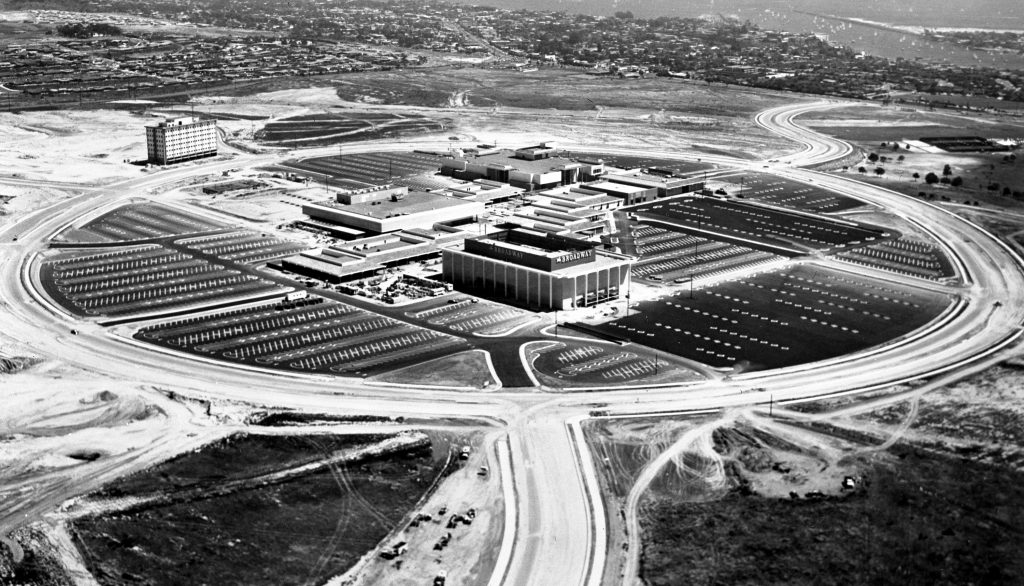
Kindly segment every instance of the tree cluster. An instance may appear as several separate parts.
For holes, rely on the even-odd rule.
[[[122,34],[122,29],[115,25],[107,23],[68,23],[57,26],[56,30],[61,36],[75,38],[90,38],[94,36],[116,36]]]

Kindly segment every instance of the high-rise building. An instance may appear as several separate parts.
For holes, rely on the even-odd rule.
[[[591,306],[605,301],[617,299],[624,293],[630,276],[631,258],[599,249],[593,242],[520,228],[516,228],[465,240],[462,245],[442,249],[444,280],[463,290],[501,298],[509,302],[545,310],[561,310]]]
[[[217,155],[217,129],[215,120],[198,120],[194,118],[167,119],[157,124],[146,126],[148,162],[164,165],[210,156]]]

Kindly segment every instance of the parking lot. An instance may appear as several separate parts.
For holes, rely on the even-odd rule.
[[[425,309],[421,309],[407,315],[435,327],[441,327],[461,335],[501,335],[537,319],[537,315],[520,309],[483,301],[473,302],[468,298],[452,303],[446,303]]]
[[[655,357],[648,355],[644,356],[613,346],[606,347],[575,342],[560,343],[537,352],[532,364],[535,370],[561,383],[584,384],[599,384],[632,382],[647,379],[657,374],[664,374],[671,370],[678,379],[680,372],[663,360],[659,362]]]
[[[69,241],[83,241],[87,242],[100,241],[115,242],[139,240],[206,232],[222,229],[226,226],[217,222],[176,209],[153,203],[141,203],[125,205],[86,224],[80,229],[67,232],[62,239]]]
[[[282,288],[272,282],[199,259],[185,253],[154,244],[139,247],[121,248],[113,251],[65,253],[43,262],[41,274],[44,286],[54,299],[76,314],[98,316],[120,316],[200,303],[216,302],[235,298],[269,294]]]
[[[894,339],[924,325],[939,315],[952,301],[949,297],[923,290],[895,286],[878,281],[809,265],[800,266],[723,282],[707,288],[665,295],[636,305],[627,316],[595,327],[612,335],[719,368],[762,369],[783,367],[843,355]]]
[[[864,206],[862,202],[819,187],[798,182],[772,175],[757,173],[745,173],[720,176],[720,180],[742,185],[742,192],[736,190],[730,191],[728,195],[741,196],[745,199],[781,207],[813,213],[837,213]]]
[[[415,132],[438,131],[444,129],[441,123],[424,117],[406,114],[372,113],[361,114],[347,113],[325,112],[291,117],[268,123],[257,135],[258,140],[278,145],[309,146],[324,145],[363,140],[385,136],[393,136]]]
[[[364,375],[399,366],[421,362],[466,349],[466,343],[459,338],[421,328],[337,302],[320,298],[310,298],[293,302],[277,301],[239,310],[221,312],[213,315],[174,321],[140,330],[136,337],[146,341],[235,362],[288,370],[325,372]]]
[[[752,269],[782,258],[778,255],[733,244],[711,240],[687,233],[653,225],[641,223],[631,228],[632,242],[625,245],[626,253],[636,253],[641,259],[633,266],[632,273],[635,277],[646,277],[662,280],[701,278],[743,269]]]
[[[309,159],[289,163],[290,167],[313,173],[330,176],[332,184],[350,188],[360,188],[372,185],[394,182],[399,183],[403,180],[416,180],[430,185],[442,182],[430,178],[440,170],[441,158],[432,155],[417,153],[360,153]]]
[[[955,272],[947,256],[936,246],[906,238],[895,240],[842,252],[836,255],[836,258],[859,265],[866,266],[900,274],[930,280],[936,280],[955,276]]]
[[[887,237],[887,233],[882,230],[849,222],[815,217],[734,201],[725,201],[713,198],[688,198],[684,197],[658,201],[639,205],[632,208],[636,213],[643,214],[648,221],[660,218],[682,227],[712,232],[754,244],[763,243],[795,252],[810,251],[829,251],[851,245],[875,242]]]
[[[282,239],[252,231],[241,230],[220,234],[197,237],[178,241],[188,248],[205,254],[212,255],[224,260],[253,264],[291,256],[305,250],[307,246],[298,242]]]

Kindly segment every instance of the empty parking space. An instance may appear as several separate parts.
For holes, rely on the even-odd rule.
[[[68,253],[43,262],[41,274],[45,287],[52,297],[70,310],[81,315],[121,316],[201,303],[218,302],[231,299],[272,293],[282,288],[269,281],[156,245],[149,245],[96,253]]]
[[[661,280],[692,279],[703,278],[740,270],[752,270],[783,258],[771,253],[725,242],[716,241],[664,227],[641,223],[630,227],[630,236],[624,243],[625,252],[638,255],[639,259],[633,267],[632,274],[636,277],[647,277]]]
[[[417,153],[384,153],[378,152],[340,155],[316,158],[290,163],[291,167],[314,173],[330,176],[333,182],[337,182],[343,186],[355,187],[392,182],[398,183],[402,180],[437,181],[429,178],[440,170],[441,158],[433,155]]]
[[[266,303],[240,310],[226,311],[211,315],[174,321],[140,330],[137,335],[139,339],[224,360],[287,370],[355,374],[367,374],[388,367],[419,362],[466,349],[466,341],[438,332],[428,330],[331,300],[310,298],[293,302]]]
[[[282,145],[307,146],[334,144],[341,142],[356,141],[389,136],[396,136],[410,133],[442,130],[443,126],[440,122],[416,115],[392,113],[373,113],[361,114],[332,112],[287,117],[268,123],[257,135],[258,139],[264,142]]]
[[[79,229],[66,232],[66,240],[97,240],[115,242],[159,238],[169,236],[208,232],[225,228],[223,224],[171,207],[153,203],[139,203],[126,205],[89,222]]]
[[[723,282],[705,289],[668,295],[638,304],[633,314],[596,327],[607,333],[716,367],[738,367],[744,369],[777,368],[839,356],[891,340],[921,327],[939,315],[953,301],[949,296],[918,289],[898,286],[809,265]]]
[[[661,219],[685,229],[691,229],[703,233],[711,233],[757,245],[762,244],[792,250],[825,251],[879,241],[889,236],[884,230],[845,221],[794,213],[736,201],[699,197],[681,197],[643,204],[632,208],[649,220]]]
[[[860,201],[840,195],[822,188],[786,179],[773,175],[757,173],[747,173],[722,176],[721,180],[740,185],[741,191],[734,190],[730,195],[785,208],[815,213],[837,213],[864,206]]]
[[[227,233],[194,238],[178,241],[189,249],[216,256],[224,260],[247,263],[258,263],[294,255],[306,249],[307,245],[252,231],[235,231]]]
[[[569,383],[589,385],[624,383],[639,381],[671,370],[675,377],[682,376],[681,371],[650,355],[645,356],[616,346],[604,346],[588,345],[575,342],[567,342],[543,349],[533,357],[532,364],[535,370],[562,383]]]
[[[955,272],[947,256],[937,246],[907,238],[900,239],[841,252],[836,257],[847,262],[923,279],[934,280],[955,276]]]
[[[489,302],[472,302],[468,299],[463,300],[408,314],[412,318],[419,320],[434,327],[440,327],[459,334],[496,335],[510,331],[537,319],[535,314],[523,310]]]

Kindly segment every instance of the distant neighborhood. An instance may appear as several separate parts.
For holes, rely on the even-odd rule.
[[[417,0],[353,1],[342,5],[274,3],[253,4],[240,0],[221,0],[201,4],[167,0],[140,3],[133,0],[84,0],[67,6],[88,13],[53,10],[24,10],[25,22],[53,27],[43,42],[0,44],[0,85],[19,94],[6,96],[9,107],[42,99],[97,98],[96,93],[129,98],[278,77],[303,76],[410,67],[456,60],[477,66],[523,69],[554,67],[622,77],[666,76],[851,98],[930,103],[937,105],[959,104],[955,96],[987,97],[997,101],[1024,101],[1024,77],[1020,71],[1000,71],[900,59],[892,60],[858,53],[812,35],[762,30],[752,24],[724,18],[690,19],[665,17],[649,20],[636,19],[628,12],[606,17],[504,9]],[[1011,50],[1021,46],[1019,36],[1001,34],[993,37],[959,36],[954,42]]]

